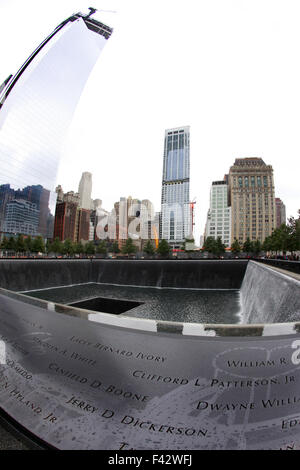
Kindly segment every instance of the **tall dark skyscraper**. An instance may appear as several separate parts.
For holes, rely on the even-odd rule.
[[[173,247],[179,247],[186,237],[191,235],[190,198],[190,128],[188,126],[177,128],[165,130],[163,169],[161,206],[162,216],[162,238],[167,240]]]
[[[280,198],[275,198],[276,214],[276,228],[279,228],[281,224],[286,224],[286,208],[283,202]]]

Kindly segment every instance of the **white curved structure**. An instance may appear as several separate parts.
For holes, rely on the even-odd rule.
[[[113,29],[81,13],[77,13],[60,24],[29,57],[16,74],[4,82],[0,96],[0,164],[1,168],[0,185],[0,231],[5,234],[16,233],[31,235],[51,236],[51,215],[54,211],[56,196],[54,192],[56,176],[63,143],[76,106],[89,75]],[[27,218],[16,208],[25,203],[6,206],[14,200],[25,201],[31,204]],[[33,223],[32,219],[37,210],[39,214],[38,221]]]

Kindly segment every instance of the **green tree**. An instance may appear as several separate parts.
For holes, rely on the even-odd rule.
[[[16,241],[14,237],[10,237],[7,244],[7,250],[10,251],[14,251],[15,253],[16,249]]]
[[[53,252],[55,255],[60,254],[63,252],[63,244],[59,239],[57,236],[51,244],[50,247],[50,252]]]
[[[24,241],[25,243],[25,251],[29,253],[32,251],[32,244],[33,242],[31,237],[30,235],[26,237]]]
[[[208,236],[205,240],[203,247],[203,251],[206,251],[210,253],[215,253],[216,249],[216,241],[213,236]]]
[[[91,241],[89,241],[89,242],[85,244],[84,249],[85,253],[88,255],[94,255],[95,253],[95,246],[93,242]]]
[[[63,252],[65,255],[72,256],[74,253],[74,245],[71,239],[69,238],[68,238],[64,240],[63,247]]]
[[[290,235],[290,229],[287,225],[283,224],[280,227],[275,229],[272,233],[270,237],[270,249],[271,251],[275,251],[277,253],[281,251],[287,251],[289,245]]]
[[[288,220],[288,224],[283,224],[279,227],[274,230],[270,236],[266,237],[263,244],[263,249],[266,251],[272,251],[277,253],[282,251],[284,253],[288,251],[292,252],[296,251],[300,249],[300,210],[298,210],[298,218],[290,217]]]
[[[218,256],[222,255],[225,251],[225,246],[222,242],[222,241],[221,237],[217,237],[215,248],[215,249],[213,253],[217,255]]]
[[[244,243],[243,246],[243,252],[247,253],[247,255],[252,252],[253,252],[253,245],[249,237],[248,237]]]
[[[32,245],[32,251],[36,253],[40,252],[43,253],[45,252],[45,246],[43,238],[40,236],[38,236],[33,240]]]
[[[79,254],[79,255],[84,253],[85,251],[83,244],[80,242],[79,242],[74,245],[74,253]]]
[[[291,217],[288,219],[289,237],[289,245],[288,249],[292,252],[300,250],[300,208],[298,211],[298,218]]]
[[[47,239],[46,243],[45,248],[46,253],[49,254],[51,250],[50,247],[51,249],[51,245],[52,243],[50,239]],[[32,251],[31,249],[28,251]]]
[[[96,248],[96,252],[99,254],[106,254],[108,250],[107,249],[107,244],[105,240],[100,240]]]
[[[133,240],[129,237],[126,241],[126,242],[123,248],[122,249],[122,253],[125,254],[132,254],[136,252],[136,247],[133,243]]]
[[[272,241],[271,236],[267,236],[269,237],[266,237],[262,245],[262,249],[265,251],[271,251],[272,249]]]
[[[16,251],[19,253],[24,253],[26,250],[26,248],[23,235],[22,234],[18,234],[18,236],[16,240]]]
[[[236,254],[241,252],[241,247],[237,239],[235,239],[231,246],[231,251]]]
[[[146,254],[151,255],[153,255],[155,252],[155,250],[150,240],[148,240],[143,250]]]
[[[9,240],[8,239],[6,236],[4,236],[1,242],[0,246],[1,250],[5,250],[3,251],[7,250]]]
[[[157,251],[158,254],[164,257],[169,255],[171,250],[169,245],[167,241],[165,239],[161,239],[163,240],[160,240],[156,251]]]
[[[111,249],[112,253],[116,254],[119,253],[120,253],[120,249],[119,248],[117,240],[116,242],[115,240],[112,244]]]
[[[253,253],[256,255],[258,255],[262,249],[262,246],[260,240],[257,239],[254,243],[253,241]]]

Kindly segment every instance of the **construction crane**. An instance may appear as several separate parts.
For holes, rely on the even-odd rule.
[[[116,11],[108,10],[101,10],[103,9],[98,10],[94,8],[90,7],[89,6],[90,13],[86,16],[86,20],[88,18],[96,12],[98,11],[99,12],[114,13],[116,13]]]
[[[192,201],[189,202],[191,212],[192,228],[192,235],[193,233],[193,229],[195,224],[194,219],[194,206],[196,203],[196,197],[194,197]]]

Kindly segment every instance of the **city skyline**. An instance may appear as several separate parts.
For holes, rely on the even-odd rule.
[[[156,211],[160,209],[160,192],[162,172],[162,140],[165,129],[187,125],[191,127],[191,200],[196,196],[195,217],[196,226],[195,237],[197,244],[204,231],[211,183],[225,173],[236,158],[257,157],[269,162],[274,167],[275,183],[275,196],[284,201],[287,216],[296,215],[299,207],[298,183],[300,144],[298,140],[300,95],[298,87],[300,68],[294,59],[300,39],[297,26],[300,15],[300,7],[294,1],[283,11],[281,1],[240,1],[192,2],[184,9],[178,1],[140,6],[137,1],[117,2],[95,2],[93,7],[116,10],[117,14],[98,12],[96,18],[113,27],[114,31],[100,61],[94,70],[78,107],[65,148],[64,157],[56,180],[66,186],[75,188],[82,171],[93,172],[94,181],[92,198],[101,197],[104,207],[110,208],[119,196],[135,195],[152,200]],[[42,10],[36,1],[29,1],[24,5],[16,0],[2,1],[0,6],[1,38],[10,44],[9,54],[3,51],[1,83],[10,73],[15,72],[40,41],[65,17],[76,11],[88,12],[88,2],[44,2]],[[171,74],[171,64],[179,58],[184,59],[184,67]],[[6,23],[7,14],[13,16],[16,27],[13,32]],[[166,15],[172,7],[172,18]],[[156,33],[152,34],[154,23]]]

